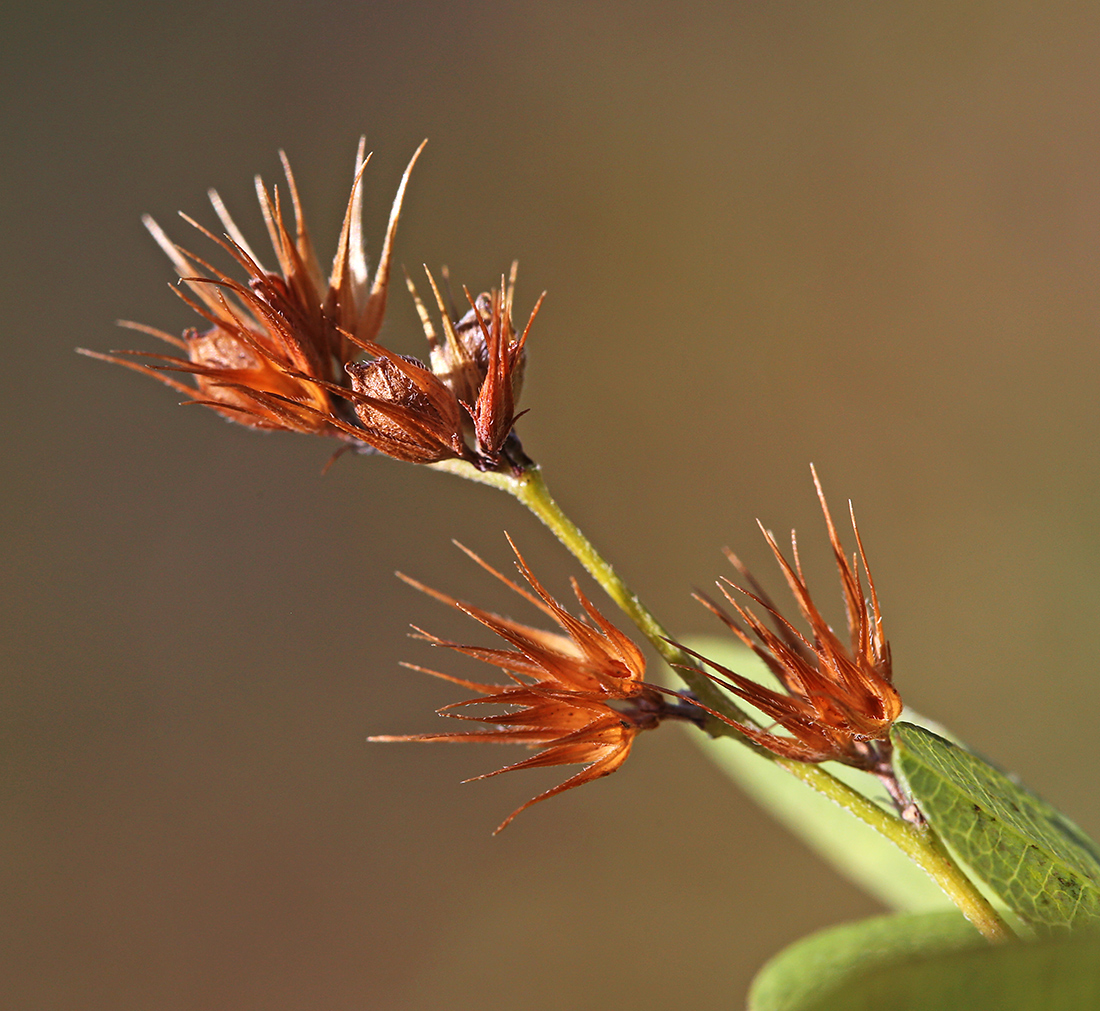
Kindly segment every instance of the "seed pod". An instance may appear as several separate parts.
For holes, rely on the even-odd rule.
[[[361,426],[360,439],[382,452],[406,462],[431,463],[466,455],[467,451],[461,435],[462,411],[453,394],[423,363],[414,358],[393,354],[374,344],[370,350],[379,356],[369,362],[352,362],[344,365],[352,386],[351,399]]]

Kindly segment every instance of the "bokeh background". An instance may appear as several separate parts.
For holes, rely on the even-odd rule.
[[[319,246],[331,254],[360,132],[376,154],[366,176],[367,224],[376,250],[398,175],[419,140],[431,138],[411,185],[396,254],[410,268],[448,263],[456,280],[484,289],[518,256],[521,314],[544,287],[551,292],[533,334],[521,434],[564,505],[678,633],[714,631],[688,592],[727,570],[718,549],[729,543],[771,581],[775,574],[753,521],[799,530],[811,580],[841,618],[807,467],[815,461],[836,506],[856,501],[907,700],[1022,776],[1094,833],[1100,831],[1097,641],[1100,547],[1097,382],[1100,281],[1100,7],[1072,2],[471,3],[206,2],[173,5],[40,3],[6,11],[3,54],[5,388],[2,821],[4,1006],[23,1009],[386,1009],[735,1008],[758,964],[807,931],[878,910],[740,796],[676,728],[642,738],[619,775],[530,810],[497,839],[491,827],[554,775],[518,774],[460,787],[502,756],[470,749],[366,744],[367,733],[429,731],[453,691],[396,665],[440,660],[404,635],[410,622],[468,639],[476,630],[392,578],[398,568],[458,594],[523,614],[450,546],[455,536],[503,566],[506,528],[559,595],[576,567],[537,524],[501,494],[384,459],[344,458],[323,478],[329,444],[231,426],[136,375],[73,355],[73,347],[155,347],[112,326],[120,316],[179,331],[194,320],[167,288],[173,272],[138,222],[145,211],[194,246],[177,208],[214,225],[204,190],[217,186],[245,231],[263,243],[250,177],[277,178],[280,146],[293,161]],[[422,342],[409,300],[397,289],[383,339],[408,354]]]

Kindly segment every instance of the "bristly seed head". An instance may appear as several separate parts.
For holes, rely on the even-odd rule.
[[[786,691],[776,692],[689,649],[684,649],[718,672],[712,679],[771,718],[787,734],[779,734],[735,722],[713,713],[755,742],[781,756],[807,762],[834,760],[873,772],[887,772],[889,726],[901,715],[902,701],[892,682],[890,648],[883,634],[879,604],[853,513],[852,523],[859,552],[849,560],[841,544],[815,471],[813,475],[841,583],[849,632],[847,645],[836,635],[813,602],[803,576],[793,532],[794,565],[787,561],[770,532],[763,531],[811,632],[807,639],[783,616],[733,553],[726,552],[748,587],[739,586],[723,578],[717,585],[737,615],[736,619],[705,594],[696,597],[766,664]],[[770,625],[738,600],[746,596],[766,610]],[[859,566],[867,576],[868,593],[865,597]]]
[[[535,594],[531,594],[463,547],[468,556],[553,620],[565,634],[534,628],[465,603],[402,575],[408,584],[464,612],[510,643],[513,649],[488,648],[446,641],[417,629],[417,637],[500,668],[507,674],[510,684],[480,683],[406,664],[411,668],[455,683],[478,693],[480,697],[444,706],[439,715],[490,725],[488,729],[464,732],[371,737],[372,742],[412,741],[462,743],[513,743],[541,749],[536,755],[475,779],[521,769],[576,764],[586,768],[522,805],[497,828],[497,833],[530,805],[612,773],[625,761],[637,732],[654,727],[666,716],[681,715],[665,703],[662,694],[644,682],[645,661],[640,649],[594,607],[573,579],[573,589],[588,620],[573,617],[543,588],[510,540],[520,571]],[[504,715],[468,715],[467,708],[486,704],[510,709]]]
[[[521,391],[526,361],[525,345],[532,324],[541,306],[545,292],[537,300],[522,334],[517,336],[512,320],[512,310],[518,264],[514,262],[507,281],[502,276],[500,288],[474,297],[464,288],[470,310],[460,318],[446,304],[430,271],[424,268],[439,311],[443,335],[441,339],[411,279],[407,275],[407,284],[414,300],[430,347],[432,368],[461,404],[467,416],[466,432],[473,436],[477,454],[481,459],[494,463],[499,460],[519,416],[515,409]]]
[[[185,358],[135,351],[81,352],[149,375],[231,420],[259,430],[282,430],[335,437],[362,451],[373,449],[407,462],[430,463],[461,457],[484,471],[527,463],[513,431],[524,365],[527,330],[517,340],[511,318],[515,266],[506,286],[471,301],[471,313],[452,323],[429,276],[442,312],[446,343],[438,342],[423,305],[415,299],[431,345],[431,368],[412,358],[398,355],[377,343],[386,305],[394,238],[410,173],[424,145],[417,149],[403,176],[394,201],[377,269],[371,278],[363,242],[361,180],[368,159],[361,140],[356,160],[355,176],[331,271],[326,281],[305,223],[295,179],[285,155],[281,154],[294,223],[288,226],[278,188],[270,190],[257,178],[257,193],[277,263],[277,271],[265,268],[213,189],[208,194],[226,233],[222,239],[185,216],[189,223],[224,250],[243,270],[247,280],[238,281],[174,243],[151,217],[143,220],[175,267],[184,288],[176,293],[212,325],[206,330],[189,329],[180,338],[143,324],[122,323],[176,346]],[[175,378],[171,373],[190,373],[194,386]]]
[[[213,326],[207,331],[188,330],[181,339],[151,327],[123,322],[123,326],[149,333],[183,350],[187,359],[141,352],[83,353],[144,372],[235,422],[254,428],[326,435],[361,444],[352,414],[332,388],[346,383],[342,367],[357,352],[354,345],[374,340],[381,326],[387,297],[393,243],[408,178],[424,144],[417,149],[400,182],[374,277],[368,271],[361,225],[361,179],[368,159],[361,139],[356,159],[354,180],[331,272],[326,282],[304,220],[295,179],[286,156],[281,154],[294,219],[292,229],[286,221],[278,188],[269,190],[258,176],[255,186],[279,269],[272,271],[263,266],[214,190],[208,194],[226,233],[222,239],[185,216],[185,220],[228,253],[248,277],[243,284],[173,242],[152,218],[145,216],[145,225],[172,262],[186,290],[176,289],[178,295]],[[190,386],[165,373],[191,373],[195,386]]]

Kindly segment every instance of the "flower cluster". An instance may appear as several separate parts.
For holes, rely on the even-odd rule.
[[[852,522],[859,553],[849,560],[841,544],[815,471],[813,475],[841,583],[849,633],[849,644],[842,642],[814,604],[803,576],[792,531],[793,565],[787,561],[770,532],[762,529],[812,634],[805,638],[779,611],[735,555],[727,551],[728,557],[750,588],[740,587],[723,578],[717,585],[745,627],[710,598],[697,593],[696,597],[766,664],[785,691],[774,691],[690,650],[686,650],[721,674],[712,678],[771,719],[788,734],[784,735],[736,722],[714,713],[756,743],[781,756],[807,762],[834,760],[872,772],[884,771],[890,725],[901,715],[902,702],[892,683],[890,648],[883,635],[879,604],[853,513]],[[735,593],[746,596],[761,606],[771,618],[771,626],[738,601]],[[867,578],[869,595],[865,597],[859,570],[860,561]]]
[[[209,196],[226,235],[218,237],[189,218],[184,218],[237,262],[248,280],[238,281],[178,245],[147,215],[144,222],[173,264],[185,288],[176,292],[211,325],[206,330],[188,329],[180,338],[143,324],[122,323],[178,347],[185,357],[134,351],[82,352],[150,375],[231,420],[253,428],[332,436],[361,451],[375,450],[404,461],[424,464],[462,458],[486,471],[523,458],[513,430],[527,334],[539,306],[518,338],[511,320],[515,269],[507,286],[470,300],[470,313],[451,319],[429,274],[443,318],[444,342],[440,342],[419,299],[417,303],[431,346],[431,366],[383,347],[377,341],[386,306],[394,239],[409,176],[424,144],[416,151],[398,186],[376,270],[370,276],[361,225],[362,177],[367,161],[361,140],[356,160],[354,180],[330,274],[326,281],[302,214],[297,186],[285,154],[282,159],[293,216],[293,229],[287,225],[278,188],[269,189],[257,178],[257,194],[279,269],[265,268],[213,189]],[[171,375],[190,372],[194,386]]]
[[[586,766],[567,780],[529,800],[509,816],[495,831],[501,831],[523,810],[537,802],[612,773],[626,760],[637,732],[654,727],[666,716],[681,715],[656,689],[644,683],[645,660],[637,646],[599,612],[572,580],[573,589],[589,621],[574,617],[544,589],[513,545],[519,570],[535,594],[528,592],[467,550],[472,559],[553,620],[565,634],[534,628],[459,601],[403,575],[404,581],[474,618],[511,644],[515,649],[490,648],[449,642],[417,629],[420,638],[503,669],[511,684],[480,683],[408,664],[413,669],[439,677],[479,693],[479,697],[451,704],[439,710],[440,715],[485,724],[488,729],[369,738],[380,742],[411,741],[462,743],[513,743],[541,749],[536,755],[474,779],[521,769],[577,764]],[[468,708],[485,705],[510,710],[502,714],[470,715]]]
[[[524,501],[575,548],[582,538],[553,504],[514,432],[526,364],[526,340],[543,298],[539,298],[522,333],[512,324],[516,265],[498,287],[475,297],[463,287],[469,310],[460,313],[425,267],[438,322],[406,278],[428,345],[427,361],[399,354],[378,343],[389,290],[394,240],[410,175],[424,144],[415,152],[399,183],[374,275],[369,271],[362,228],[362,177],[368,160],[361,140],[334,261],[326,279],[305,223],[294,175],[284,154],[282,159],[292,220],[288,223],[280,191],[255,180],[277,269],[265,268],[214,190],[208,194],[225,233],[221,238],[185,216],[186,220],[230,257],[246,278],[240,281],[177,245],[149,216],[144,222],[179,274],[178,295],[209,324],[176,336],[141,324],[123,323],[177,347],[177,356],[136,351],[83,353],[148,374],[229,419],[249,427],[331,436],[349,448],[425,465],[460,460],[477,469],[526,478]],[[890,651],[882,633],[878,601],[858,536],[859,553],[848,560],[814,474],[843,589],[851,641],[846,645],[831,629],[810,597],[795,548],[794,565],[787,562],[771,534],[764,532],[811,631],[808,639],[785,620],[733,554],[729,556],[750,589],[723,580],[718,584],[735,617],[708,596],[698,598],[765,662],[783,690],[768,688],[692,651],[684,650],[718,673],[706,675],[765,714],[772,726],[739,722],[669,690],[644,683],[645,661],[637,646],[604,617],[573,582],[585,618],[574,617],[543,588],[517,551],[517,565],[532,593],[470,554],[472,558],[551,619],[561,631],[543,631],[459,601],[410,579],[406,582],[469,615],[511,644],[508,649],[463,645],[420,632],[423,639],[501,668],[509,683],[481,683],[426,670],[475,692],[479,696],[443,707],[439,714],[480,725],[476,730],[372,738],[379,741],[504,742],[539,749],[535,755],[487,775],[526,768],[576,764],[584,769],[521,806],[500,828],[531,804],[616,771],[629,754],[636,734],[670,717],[700,720],[704,709],[779,756],[804,761],[839,760],[890,780],[888,730],[902,708],[891,680]],[[658,625],[649,619],[641,625],[661,649],[667,644]],[[767,612],[768,622],[743,605],[736,594],[744,594]],[[859,563],[868,577],[869,599],[864,596]]]

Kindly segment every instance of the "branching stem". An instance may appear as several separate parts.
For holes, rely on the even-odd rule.
[[[739,723],[755,722],[704,674],[694,659],[670,642],[666,630],[552,498],[536,463],[515,473],[480,471],[464,460],[448,460],[432,467],[503,490],[518,499],[556,535],[669,664],[673,666],[701,703]],[[746,741],[748,745],[812,788],[826,796],[887,838],[928,874],[975,927],[990,941],[1005,941],[1015,934],[962,870],[930,826],[917,827],[882,808],[817,765],[778,758]],[[704,727],[713,736],[729,735],[744,739],[735,729],[712,716]]]
[[[625,612],[665,660],[674,667],[698,699],[710,708],[743,724],[755,722],[707,677],[700,670],[695,660],[668,640],[668,632],[630,589],[570,518],[564,513],[550,494],[537,465],[533,463],[518,475],[496,471],[480,471],[464,461],[451,460],[433,465],[435,469],[445,470],[471,480],[498,488],[514,496],[549,528],[620,608]],[[740,736],[735,729],[712,717],[705,727],[712,736]]]

